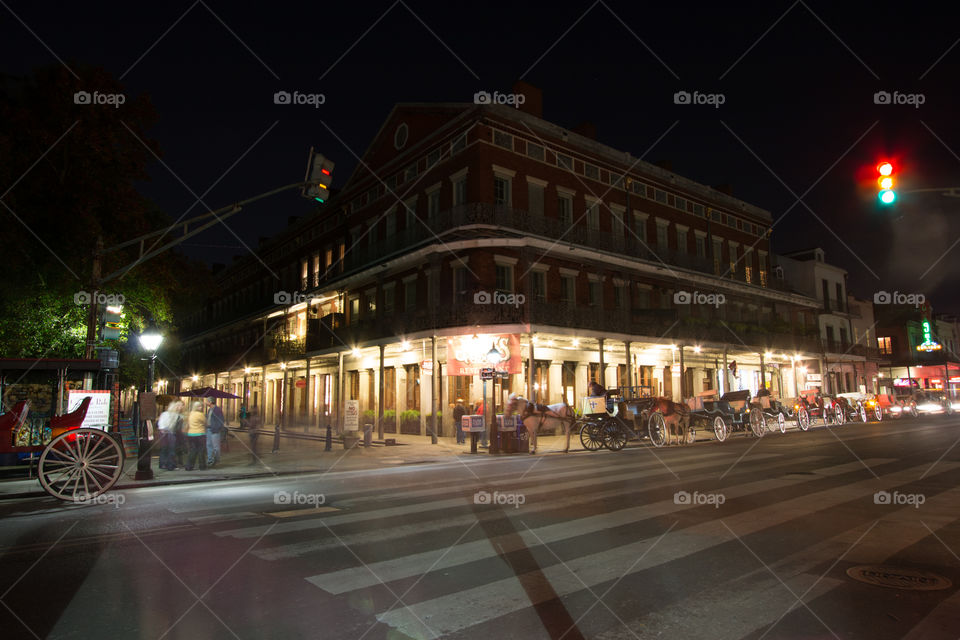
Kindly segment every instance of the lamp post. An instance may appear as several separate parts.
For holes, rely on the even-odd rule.
[[[142,403],[138,402],[137,418],[138,438],[138,459],[135,480],[151,480],[154,476],[151,466],[151,444],[146,428],[146,423],[142,416]],[[148,365],[147,378],[145,389],[146,393],[152,393],[156,352],[164,338],[158,333],[151,330],[140,335],[139,339],[141,347],[150,354],[147,359]]]
[[[486,396],[486,381],[484,381],[484,405],[486,408],[485,413],[491,410],[489,423],[490,439],[488,449],[488,453],[499,453],[499,430],[496,424],[495,413],[496,383],[496,378],[491,379],[491,399],[494,406],[492,410]],[[491,349],[485,356],[485,360],[495,369],[502,359],[500,352],[493,345]],[[485,414],[485,422],[487,422],[487,418]]]

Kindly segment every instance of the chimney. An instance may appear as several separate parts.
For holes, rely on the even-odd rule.
[[[570,130],[593,140],[597,140],[597,132],[596,127],[592,122],[585,121]]]
[[[716,190],[729,196],[733,196],[732,187],[729,183],[722,183],[724,184],[714,185],[712,188]]]
[[[521,80],[516,82],[513,86],[512,90],[514,94],[523,96],[522,103],[517,105],[518,110],[522,111],[538,118],[543,118],[543,105],[542,90],[528,83]],[[518,96],[518,104],[520,99]]]

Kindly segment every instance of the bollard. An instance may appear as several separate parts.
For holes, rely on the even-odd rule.
[[[276,453],[279,452],[280,444],[280,426],[278,423],[275,428],[273,447],[272,453]]]
[[[332,447],[332,428],[331,424],[326,425],[325,446],[324,451],[331,451]]]
[[[373,424],[364,424],[364,447],[368,448],[372,446],[372,434]]]
[[[479,434],[474,432],[470,432],[471,442],[471,453],[475,455],[478,451],[477,446],[478,438]]]

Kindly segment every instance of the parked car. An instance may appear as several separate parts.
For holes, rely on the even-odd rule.
[[[931,391],[919,391],[914,394],[914,400],[917,412],[924,415],[953,415],[956,403],[947,398],[943,392]]]

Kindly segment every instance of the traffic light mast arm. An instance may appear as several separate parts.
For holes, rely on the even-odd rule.
[[[115,278],[124,274],[134,267],[158,255],[205,230],[225,220],[241,210],[243,206],[284,191],[304,188],[307,183],[299,182],[283,186],[224,207],[195,217],[183,222],[138,237],[111,247],[100,252],[100,256],[141,242],[141,253],[137,260],[104,277],[98,278],[95,284],[97,288]],[[188,225],[210,216],[214,219],[151,251],[143,254],[142,243],[146,240],[156,236],[163,237],[179,224]]]
[[[905,194],[920,193],[938,193],[944,196],[951,197],[960,197],[960,187],[952,187],[950,188],[927,188],[901,191],[899,192]]]

